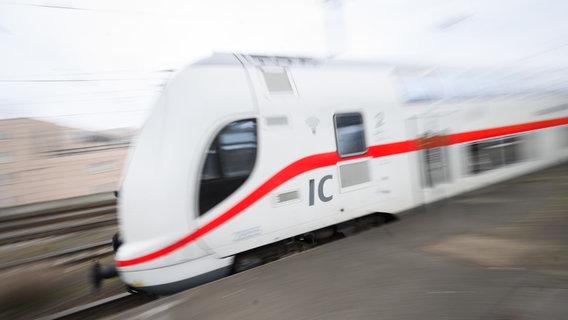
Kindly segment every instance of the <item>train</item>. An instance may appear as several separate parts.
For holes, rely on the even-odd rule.
[[[181,291],[257,265],[286,254],[339,236],[356,222],[380,223],[386,214],[394,215],[568,160],[568,96],[566,91],[534,79],[458,70],[423,67],[404,67],[387,64],[301,57],[239,54],[215,54],[180,69],[168,82],[135,142],[124,172],[118,199],[119,239],[114,239],[116,250],[112,272],[97,271],[96,280],[117,274],[130,290],[160,295]]]

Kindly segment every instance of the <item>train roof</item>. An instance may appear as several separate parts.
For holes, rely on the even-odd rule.
[[[263,55],[232,53],[215,53],[210,56],[193,64],[196,65],[240,65],[256,67],[282,67],[287,68],[301,66],[324,67],[340,66],[384,69],[391,73],[400,88],[405,102],[419,102],[437,100],[445,100],[529,94],[535,94],[568,93],[568,77],[557,70],[553,71],[528,71],[517,68],[483,69],[461,68],[450,68],[435,66],[416,66],[370,61],[318,58],[303,56]]]
[[[382,63],[373,61],[347,60],[332,58],[320,58],[305,56],[268,55],[252,54],[230,53],[213,53],[212,55],[196,62],[195,65],[240,65],[263,67],[283,67],[306,66],[351,66],[374,67],[382,67],[391,69],[396,66],[391,63]]]

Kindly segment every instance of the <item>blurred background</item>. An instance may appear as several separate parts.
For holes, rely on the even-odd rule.
[[[175,0],[150,1],[145,0],[0,0],[0,208],[106,192],[117,190],[121,172],[129,146],[168,78],[179,68],[212,52],[232,52],[360,59],[395,63],[504,70],[519,69],[550,79],[558,86],[567,85],[568,73],[568,2],[560,0],[448,1],[436,0],[216,0],[207,1]]]

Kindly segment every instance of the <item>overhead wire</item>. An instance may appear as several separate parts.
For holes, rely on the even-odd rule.
[[[11,82],[15,83],[22,82],[90,82],[121,81],[164,81],[168,77],[165,73],[171,73],[175,71],[175,69],[162,69],[146,71],[126,71],[118,70],[102,72],[88,72],[66,73],[54,73],[39,75],[27,75],[28,78],[22,78],[12,77],[0,78],[0,82]],[[133,75],[144,75],[142,76],[131,76]],[[151,74],[157,74],[154,76]]]
[[[107,102],[124,103],[133,100],[145,98],[149,98],[158,94],[158,92],[154,92],[156,93],[150,94],[133,96],[113,97],[105,97],[84,99],[70,100],[48,101],[26,102],[8,102],[4,103],[0,102],[0,106],[4,105],[10,107],[41,105],[47,105],[63,103],[79,103],[102,102]]]
[[[140,81],[161,80],[163,79],[149,78],[120,78],[114,79],[108,78],[110,79],[0,79],[0,82],[5,83],[51,83],[74,82],[100,82],[121,81]]]

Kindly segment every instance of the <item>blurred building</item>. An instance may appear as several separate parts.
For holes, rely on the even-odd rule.
[[[31,119],[22,118],[20,119],[0,120],[0,208],[79,196],[117,190],[122,170],[133,132],[124,131],[92,132],[60,126],[51,123]]]

